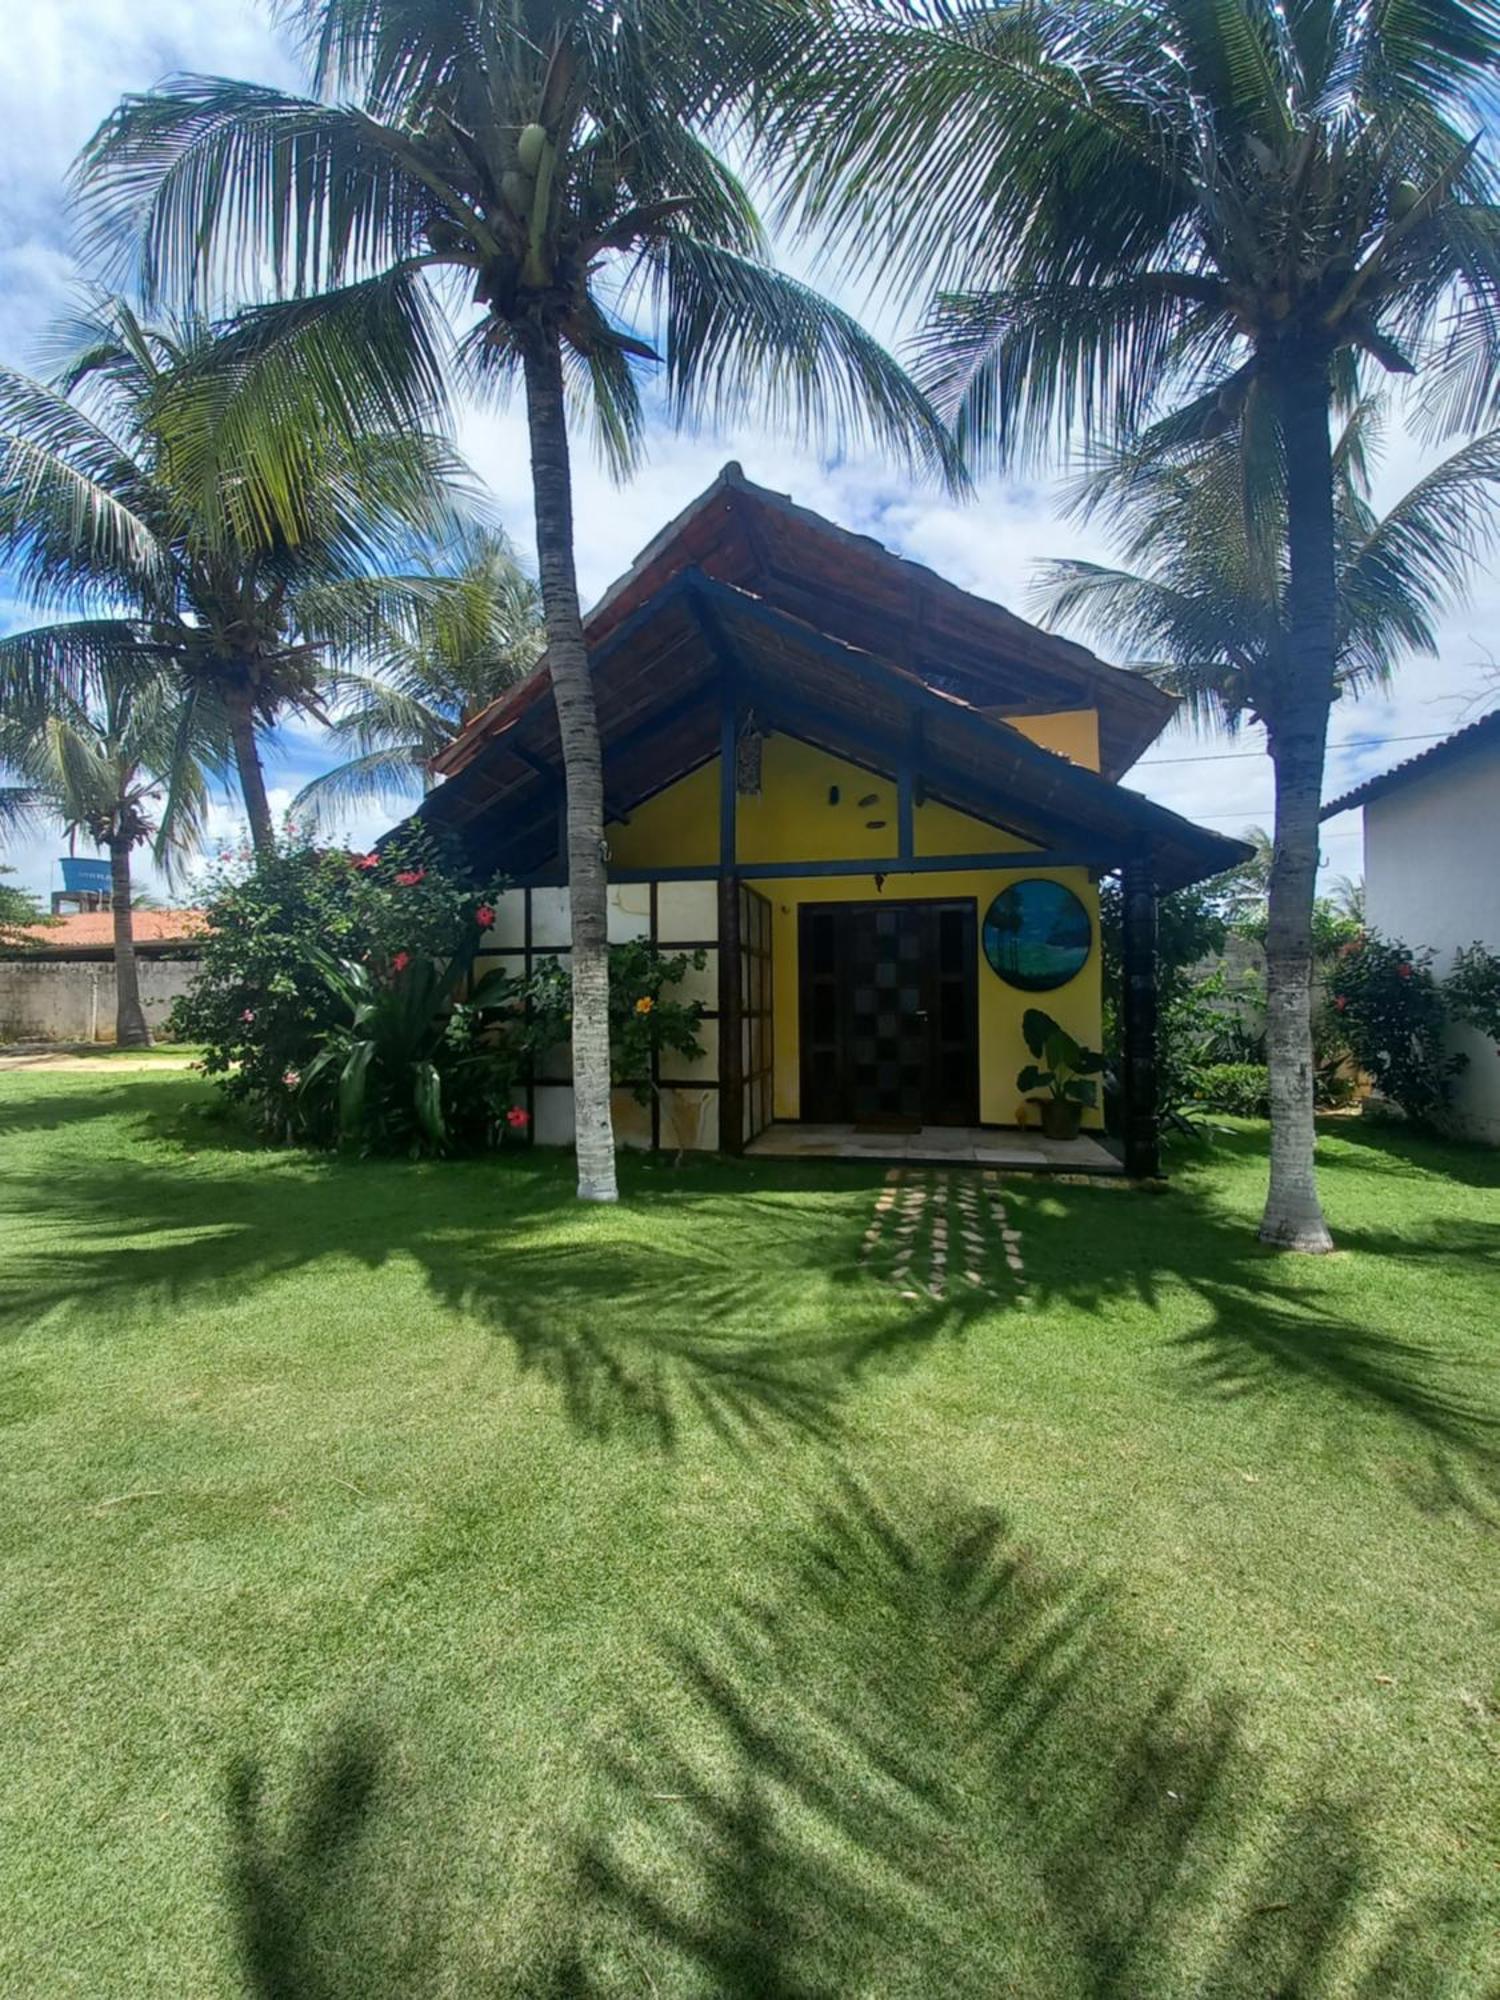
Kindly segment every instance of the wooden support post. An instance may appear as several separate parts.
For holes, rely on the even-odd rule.
[[[915,856],[914,828],[914,790],[917,742],[919,722],[914,721],[902,754],[898,770],[897,835],[898,858],[908,862]]]
[[[730,872],[720,877],[718,893],[719,1009],[719,1147],[724,1153],[739,1154],[744,1150],[744,1097],[743,1024],[740,916],[741,902],[739,878]]]
[[[1133,856],[1122,869],[1123,935],[1122,943],[1123,997],[1122,1015],[1123,1035],[1124,1154],[1127,1173],[1138,1178],[1156,1178],[1160,1173],[1157,1037],[1158,1024],[1157,895],[1150,855]]]
[[[732,692],[727,689],[721,706],[720,749],[720,870],[718,900],[719,970],[719,1145],[721,1151],[735,1155],[743,1151],[743,1073],[741,981],[740,884],[736,870],[737,842],[738,708]]]
[[[738,713],[733,697],[727,694],[721,705],[720,726],[720,819],[719,866],[726,874],[734,871],[737,854],[737,775]]]

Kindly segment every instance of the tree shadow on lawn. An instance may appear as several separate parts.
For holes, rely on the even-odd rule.
[[[1339,1255],[1329,1259],[1286,1258],[1257,1244],[1250,1219],[1221,1209],[1193,1187],[1190,1174],[1169,1193],[1149,1201],[1063,1186],[1010,1191],[1014,1216],[1024,1230],[1033,1292],[1105,1320],[1127,1299],[1196,1323],[1171,1337],[1171,1349],[1187,1366],[1187,1381],[1220,1400],[1295,1396],[1313,1423],[1351,1409],[1382,1414],[1427,1448],[1434,1477],[1430,1491],[1440,1504],[1456,1504],[1479,1519],[1500,1524],[1500,1369],[1488,1300],[1500,1275],[1500,1222],[1431,1214],[1397,1226],[1334,1222]],[[1368,1160],[1386,1158],[1382,1140],[1367,1140],[1355,1158],[1322,1163],[1336,1211],[1340,1175],[1366,1173]],[[1432,1279],[1445,1265],[1465,1291],[1433,1331]],[[1400,1133],[1391,1135],[1397,1171],[1423,1179],[1420,1156],[1432,1143]],[[1216,1152],[1260,1157],[1256,1142],[1238,1134]],[[1471,1184],[1486,1187],[1495,1167],[1483,1159]],[[1455,1149],[1436,1149],[1445,1162]]]
[[[701,1629],[662,1637],[667,1692],[648,1705],[626,1692],[576,1825],[547,1824],[547,1799],[517,1810],[529,1881],[507,1888],[492,1857],[519,1851],[497,1795],[506,1784],[478,1744],[453,1775],[463,1797],[396,1732],[350,1723],[304,1761],[279,1812],[266,1805],[259,1770],[241,1765],[231,1780],[229,1889],[242,1966],[254,2000],[433,2000],[438,1994],[620,2000],[640,1994],[786,2000],[854,1993],[988,2000],[998,1993],[1052,2000],[1140,2000],[1140,1996],[1423,1996],[1482,1990],[1483,1931],[1468,1904],[1402,1888],[1401,1858],[1373,1846],[1369,1806],[1320,1781],[1296,1788],[1249,1747],[1236,1701],[1199,1686],[1135,1632],[1109,1590],[1044,1574],[996,1515],[842,1482],[766,1581]]]
[[[720,1161],[674,1171],[662,1162],[626,1160],[627,1202],[606,1212],[573,1203],[570,1159],[521,1151],[498,1159],[433,1163],[354,1162],[245,1147],[236,1129],[194,1128],[187,1157],[65,1158],[32,1176],[6,1175],[8,1204],[47,1224],[34,1249],[17,1248],[0,1272],[0,1309],[13,1337],[38,1324],[102,1334],[248,1298],[273,1281],[325,1265],[334,1287],[340,1260],[397,1278],[402,1263],[415,1266],[435,1316],[468,1321],[508,1343],[522,1372],[539,1374],[556,1392],[570,1424],[587,1437],[623,1436],[656,1451],[675,1451],[685,1428],[704,1427],[736,1452],[799,1436],[829,1441],[839,1434],[841,1399],[872,1370],[909,1365],[937,1340],[962,1337],[994,1300],[912,1306],[872,1280],[857,1256],[872,1196],[849,1176],[789,1177],[827,1197],[804,1205],[764,1173],[750,1185]]]
[[[672,1452],[689,1428],[704,1427],[738,1452],[796,1436],[833,1441],[847,1393],[876,1370],[911,1367],[945,1341],[1032,1339],[1032,1323],[996,1299],[955,1287],[946,1298],[901,1299],[859,1260],[881,1170],[846,1163],[623,1160],[627,1200],[617,1211],[584,1210],[571,1200],[571,1160],[538,1152],[436,1164],[347,1162],[249,1147],[236,1126],[181,1115],[203,1089],[154,1081],[119,1090],[159,1143],[139,1157],[66,1156],[32,1179],[10,1174],[11,1203],[49,1221],[44,1247],[9,1258],[0,1304],[19,1331],[52,1314],[57,1324],[114,1325],[248,1296],[267,1281],[346,1258],[373,1272],[413,1264],[436,1311],[465,1318],[508,1342],[521,1368],[549,1383],[578,1432]],[[1171,1339],[1191,1381],[1220,1398],[1297,1394],[1315,1423],[1349,1405],[1383,1413],[1430,1447],[1442,1498],[1500,1519],[1500,1390],[1487,1328],[1447,1327],[1424,1339],[1416,1309],[1401,1332],[1374,1322],[1394,1298],[1422,1304],[1425,1271],[1441,1263],[1466,1278],[1500,1258],[1500,1224],[1429,1212],[1407,1226],[1339,1226],[1343,1258],[1288,1261],[1258,1247],[1251,1222],[1195,1187],[1195,1160],[1251,1161],[1263,1142],[1244,1133],[1188,1157],[1185,1175],[1163,1196],[1012,1177],[1005,1197],[1023,1233],[1030,1294],[1102,1320],[1129,1299],[1191,1325]],[[1422,1180],[1428,1156],[1450,1173],[1471,1153],[1380,1127],[1325,1152],[1331,1193],[1349,1176],[1354,1196],[1378,1160]],[[92,1119],[95,1108],[73,1093],[49,1098],[53,1117]],[[1477,1186],[1497,1169],[1485,1155],[1473,1162]]]

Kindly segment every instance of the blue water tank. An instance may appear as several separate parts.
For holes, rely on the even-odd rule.
[[[64,888],[66,893],[109,896],[111,892],[110,862],[106,859],[83,859],[65,856],[61,861]]]

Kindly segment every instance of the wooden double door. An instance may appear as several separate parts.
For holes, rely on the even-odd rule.
[[[799,924],[801,1115],[803,1122],[848,1123],[873,1129],[913,1129],[924,1124],[968,1125],[978,1122],[977,913],[974,901],[890,901],[802,905]]]

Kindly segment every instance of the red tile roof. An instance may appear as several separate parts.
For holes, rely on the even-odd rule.
[[[92,952],[113,948],[113,916],[107,911],[66,914],[54,921],[18,928],[9,934],[10,939],[49,951]],[[204,925],[204,913],[196,909],[137,910],[132,913],[132,930],[137,947],[180,941],[197,933]]]

